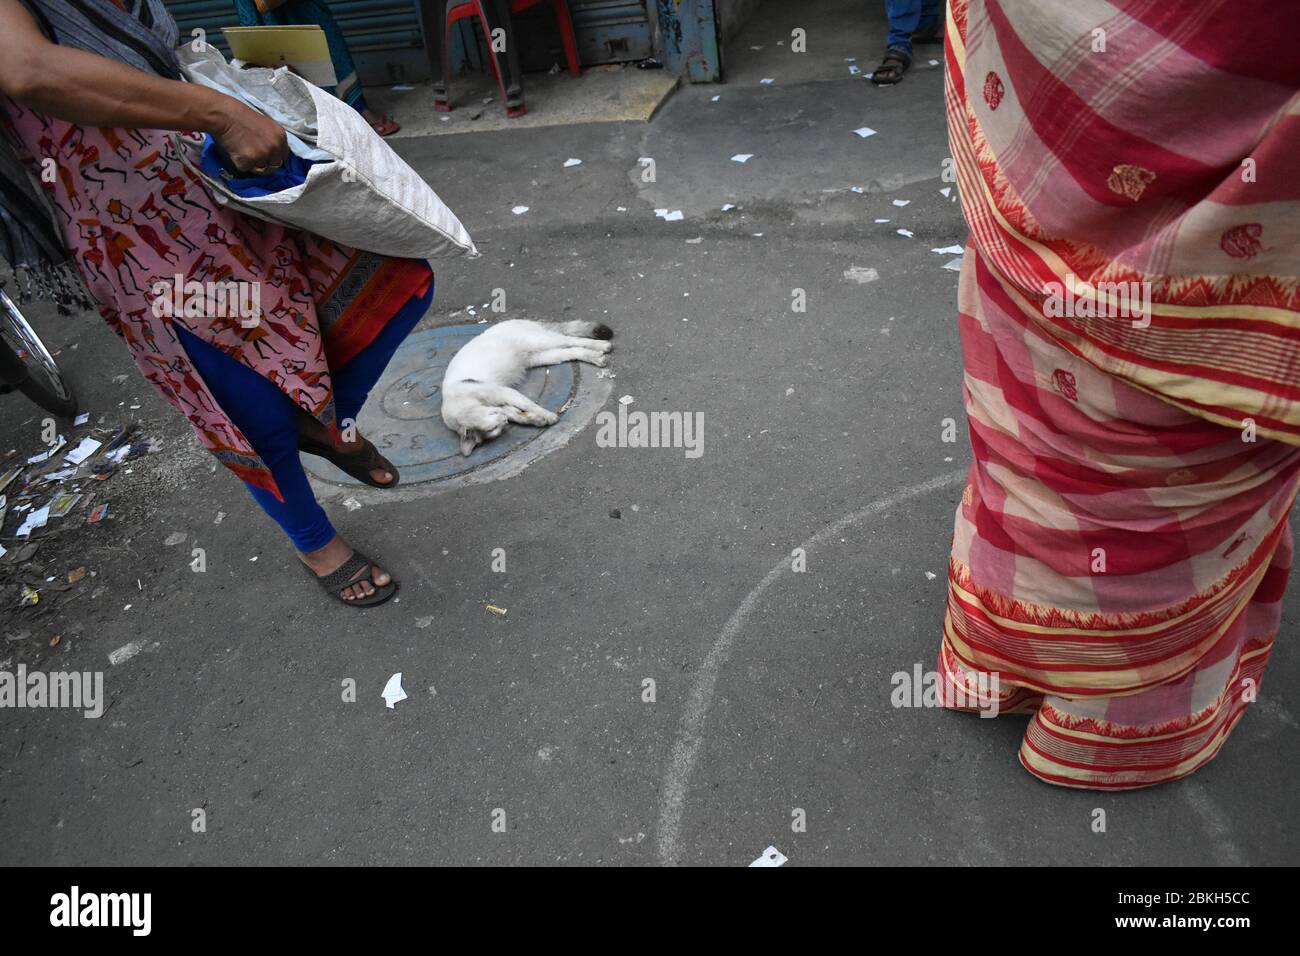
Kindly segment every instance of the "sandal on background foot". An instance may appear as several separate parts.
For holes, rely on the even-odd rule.
[[[891,48],[886,53],[881,63],[872,74],[871,79],[875,85],[894,85],[900,82],[912,61],[911,55],[899,49]]]
[[[400,130],[400,124],[390,117],[386,116],[382,116],[377,121],[368,121],[371,126],[380,137],[387,137]]]
[[[374,568],[372,560],[359,552],[354,550],[350,557],[338,568],[326,575],[319,576],[304,564],[307,571],[327,593],[344,605],[359,607],[369,607],[384,603],[397,592],[397,582],[390,579],[389,583],[381,586],[374,583],[372,577]],[[373,594],[352,599],[343,598],[341,592],[349,587],[366,582],[367,580],[376,588]]]
[[[305,435],[300,435],[298,445],[300,451],[325,459],[358,481],[375,488],[393,488],[401,481],[398,469],[382,455],[368,439],[362,439],[363,445],[360,449],[350,452],[339,449],[330,444],[317,441]],[[392,474],[392,480],[386,483],[377,481],[371,475],[371,470],[383,470]]]

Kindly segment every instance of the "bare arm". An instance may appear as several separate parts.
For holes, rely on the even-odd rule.
[[[288,153],[284,130],[276,123],[230,96],[198,85],[159,77],[108,58],[48,42],[19,0],[0,0],[0,91],[27,108],[82,125],[207,132],[214,135],[240,170],[281,165]]]

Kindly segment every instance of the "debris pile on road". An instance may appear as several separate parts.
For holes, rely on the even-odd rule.
[[[72,442],[61,433],[41,452],[24,456],[14,449],[0,455],[0,583],[0,606],[36,607],[50,591],[68,591],[86,575],[85,568],[77,568],[65,575],[51,575],[31,562],[44,541],[74,526],[101,524],[109,512],[102,485],[131,460],[160,449],[160,442],[143,438],[139,426],[85,427],[89,416],[82,415],[75,422]]]

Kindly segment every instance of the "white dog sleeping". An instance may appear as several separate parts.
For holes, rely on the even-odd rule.
[[[442,384],[442,414],[445,424],[458,434],[461,454],[468,456],[476,446],[501,434],[509,421],[545,427],[558,421],[558,415],[528,398],[516,389],[531,368],[575,360],[606,367],[613,333],[609,326],[587,321],[544,323],[527,320],[509,320],[492,326],[462,347],[448,364]]]

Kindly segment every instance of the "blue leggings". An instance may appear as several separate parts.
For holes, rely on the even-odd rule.
[[[179,326],[173,326],[188,356],[223,412],[243,433],[272,474],[285,500],[279,501],[270,491],[248,484],[249,491],[267,514],[279,524],[300,552],[314,551],[326,545],[335,535],[334,528],[314,496],[300,460],[298,448],[299,426],[295,403],[266,378]],[[425,295],[412,297],[365,349],[338,368],[331,370],[337,421],[355,420],[370,391],[400,345],[426,311],[435,293],[432,278]]]

